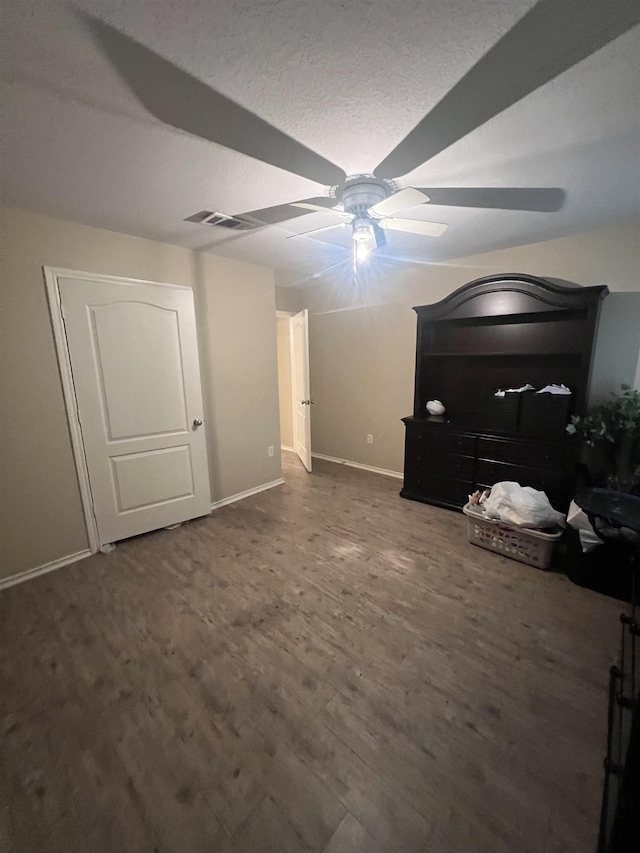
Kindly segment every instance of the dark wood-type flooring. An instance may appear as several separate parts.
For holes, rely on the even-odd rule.
[[[398,498],[399,481],[318,460],[310,476],[291,454],[285,454],[285,484],[171,531],[161,531],[121,543],[112,554],[96,556],[0,593],[1,735],[0,849],[14,853],[153,853],[291,853],[310,850],[326,853],[581,853],[594,850],[605,747],[607,675],[618,637],[619,603],[573,585],[565,578],[505,559],[467,543],[465,516]]]

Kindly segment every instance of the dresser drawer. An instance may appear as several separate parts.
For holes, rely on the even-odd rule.
[[[414,421],[406,424],[406,436],[407,444],[416,447],[420,446],[427,447],[433,452],[441,452],[458,453],[469,456],[474,456],[476,451],[476,436],[467,434],[450,432],[441,432]]]
[[[542,468],[558,470],[564,469],[567,459],[567,449],[565,443],[553,444],[543,444],[478,437],[477,443],[477,455],[479,459],[508,463],[533,468]]]
[[[456,453],[471,457],[475,456],[476,450],[476,436],[470,435],[453,433],[447,434],[429,434],[426,439],[430,452],[435,453],[445,452]]]
[[[536,489],[555,494],[566,489],[566,475],[562,470],[556,471],[546,469],[532,468],[524,466],[485,460],[478,460],[476,464],[475,480],[479,486],[492,487],[495,483],[503,481],[514,481],[523,486],[530,486]]]
[[[473,481],[474,476],[475,458],[444,452],[437,452],[427,443],[422,452],[420,452],[415,465],[425,473],[436,473],[464,480]]]
[[[443,502],[461,507],[468,501],[468,497],[474,490],[472,481],[462,480],[433,473],[414,472],[405,477],[404,492],[410,496],[437,502]]]

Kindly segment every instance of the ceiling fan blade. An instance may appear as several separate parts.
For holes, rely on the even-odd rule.
[[[329,213],[345,218],[350,217],[344,210],[337,210],[335,206],[327,207],[313,203],[301,202],[294,202],[290,205],[295,208],[300,208],[306,211]],[[327,199],[334,205],[335,205],[335,200]]]
[[[241,218],[246,217],[256,220],[265,225],[271,225],[300,217],[309,213],[309,210],[297,207],[298,204],[313,204],[315,209],[327,210],[334,204],[336,200],[323,197],[305,199],[304,202],[288,203],[242,213],[236,215]]]
[[[376,248],[386,245],[386,236],[383,229],[376,221],[372,221],[374,233],[374,237]]]
[[[454,87],[380,164],[374,171],[379,178],[394,178],[407,174],[487,121],[601,48],[637,24],[640,19],[640,4],[634,0],[539,0]]]
[[[382,219],[379,224],[383,229],[394,230],[426,236],[433,237],[439,237],[447,230],[448,226],[447,224],[417,220],[398,218]]]
[[[368,212],[380,217],[391,216],[397,212],[429,201],[429,197],[423,192],[414,188],[407,188],[401,190],[377,203],[370,208]]]
[[[307,231],[289,235],[286,239],[290,239],[298,237],[304,237],[321,232],[336,228],[343,227],[349,223],[344,222],[342,223],[336,223],[331,225],[318,228]]]
[[[112,65],[147,110],[162,122],[217,144],[324,185],[333,185],[343,182],[346,174],[338,167],[249,111],[143,45],[106,23],[83,13],[78,13],[85,22]]]
[[[563,207],[566,196],[565,190],[558,188],[504,188],[484,187],[461,188],[419,188],[421,192],[428,195],[431,204],[449,206],[544,212],[557,212]]]

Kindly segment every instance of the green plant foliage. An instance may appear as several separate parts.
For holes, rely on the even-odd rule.
[[[584,416],[572,416],[570,424],[566,426],[567,433],[579,435],[588,445],[593,446],[598,442],[609,442],[613,444],[618,444],[624,436],[640,437],[640,391],[634,390],[629,385],[621,385],[622,394],[612,394],[613,399],[594,408]]]

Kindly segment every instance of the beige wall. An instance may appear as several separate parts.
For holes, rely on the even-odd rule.
[[[47,304],[42,265],[192,286],[195,292],[212,491],[214,502],[281,477],[280,456],[267,457],[267,445],[279,446],[274,284],[272,270],[177,247],[20,211],[1,212],[2,250],[0,364],[0,474],[2,509],[0,516],[0,578],[40,566],[87,548],[87,540]]]
[[[584,234],[458,260],[448,265],[415,265],[364,275],[356,288],[350,279],[329,281],[300,291],[298,305],[310,309],[310,353],[311,387],[315,402],[312,425],[312,451],[397,472],[402,471],[404,431],[400,418],[412,413],[416,317],[411,306],[436,302],[465,283],[482,276],[502,272],[522,272],[572,281],[582,285],[607,284],[613,294],[605,300],[593,374],[593,399],[601,397],[624,381],[632,383],[636,374],[640,345],[640,255],[638,245],[638,224],[634,221]],[[374,436],[373,445],[365,443],[368,432]]]
[[[293,287],[276,287],[276,292],[275,297],[277,310],[295,313],[302,309],[299,307],[300,297],[300,289]]]
[[[611,292],[602,303],[599,326],[594,355],[589,402],[593,405],[610,398],[611,391],[620,391],[620,384],[624,382],[630,384],[638,383],[636,387],[640,388],[640,376],[635,377],[640,361],[640,284],[637,292]]]
[[[291,372],[291,356],[290,345],[291,341],[289,316],[277,316],[277,350],[280,426],[282,446],[293,448],[293,418]]]

